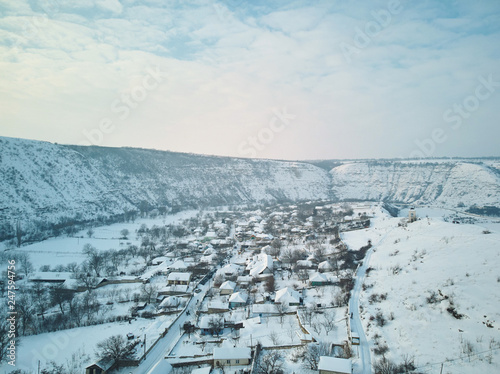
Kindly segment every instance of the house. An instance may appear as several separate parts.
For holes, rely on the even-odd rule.
[[[62,284],[67,280],[72,278],[73,273],[69,272],[33,272],[28,277],[29,282],[40,282],[47,283]]]
[[[185,272],[187,269],[189,265],[187,263],[187,259],[185,260],[178,260],[176,261],[168,267],[169,269],[169,271],[176,272]]]
[[[231,281],[224,281],[219,288],[220,295],[229,295],[233,293],[236,287],[236,283]]]
[[[111,359],[103,359],[85,368],[85,374],[105,374],[109,373],[114,369],[115,365],[115,360]]]
[[[248,276],[241,275],[243,276],[238,276],[237,280],[236,281],[237,285],[241,286],[239,287],[244,287],[250,285],[252,281],[252,277],[247,275]]]
[[[273,271],[273,260],[271,256],[264,253],[260,253],[255,257],[253,261],[248,264],[247,269],[249,272],[249,276],[256,277],[268,275],[272,275]]]
[[[158,296],[167,295],[179,295],[188,293],[189,286],[187,285],[170,285],[163,288],[158,291]]]
[[[180,304],[181,306],[182,300],[177,296],[171,296],[163,299],[161,303],[158,305],[158,309],[173,309],[179,307]]]
[[[319,374],[352,374],[352,364],[350,359],[337,358],[335,357],[321,356],[318,366]]]
[[[333,270],[333,267],[329,261],[324,261],[318,264],[318,271],[321,272],[328,272]]]
[[[240,268],[237,265],[230,263],[221,268],[219,272],[225,277],[234,277],[238,276],[240,272]]]
[[[253,304],[252,307],[252,316],[257,316],[261,317],[266,316],[274,316],[279,315],[279,313],[278,309],[275,304]]]
[[[191,278],[191,273],[177,272],[171,272],[168,276],[167,280],[167,284],[170,285],[189,285]]]
[[[229,366],[249,365],[251,358],[251,349],[244,347],[225,347],[223,348],[214,348],[213,353],[214,367]]]
[[[297,306],[301,304],[301,298],[299,293],[291,288],[287,287],[276,292],[275,301],[275,303],[285,303],[285,305],[290,306]]]
[[[212,301],[208,303],[207,310],[209,314],[219,313],[223,313],[229,311],[229,304],[226,302],[224,302],[216,300],[217,301]]]
[[[232,308],[241,307],[246,305],[248,297],[246,293],[240,292],[236,292],[231,295],[229,299],[229,307]]]
[[[314,275],[310,277],[309,281],[312,287],[313,286],[322,286],[328,284],[329,282],[327,278],[324,274],[320,273],[315,273]]]

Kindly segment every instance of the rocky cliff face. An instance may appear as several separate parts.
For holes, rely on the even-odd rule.
[[[490,165],[481,163],[458,161],[426,162],[408,161],[382,162],[374,161],[370,162],[349,163],[333,168],[330,173],[332,178],[332,190],[335,196],[342,200],[354,199],[397,202],[404,203],[435,204],[452,207],[459,205],[470,206],[474,204],[483,205],[498,205],[500,198],[500,180],[498,174],[493,171],[495,164]]]

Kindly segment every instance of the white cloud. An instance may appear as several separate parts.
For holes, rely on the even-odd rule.
[[[98,127],[100,119],[111,117],[116,128],[101,144],[138,146],[239,156],[238,145],[268,126],[275,109],[287,108],[297,118],[258,153],[259,157],[292,158],[388,157],[403,155],[418,137],[426,136],[436,127],[443,126],[442,113],[451,105],[462,100],[474,89],[479,75],[493,74],[500,80],[498,43],[500,39],[498,25],[494,22],[500,11],[492,1],[481,7],[472,7],[460,0],[452,10],[435,2],[403,3],[401,12],[393,16],[387,26],[347,61],[339,46],[341,42],[353,44],[357,30],[374,21],[373,13],[387,8],[387,1],[359,3],[321,2],[314,6],[299,1],[282,7],[270,3],[260,8],[244,2],[238,8],[209,1],[174,6],[162,1],[79,1],[59,0],[58,7],[44,18],[43,4],[33,10],[24,2],[12,6],[0,20],[0,104],[3,135],[32,137],[63,142],[80,142],[83,131]],[[142,83],[148,67],[158,65],[167,73],[167,77],[139,103],[125,120],[119,120],[110,105]],[[491,149],[498,135],[492,110],[500,99],[499,89],[471,118],[483,146],[469,152]],[[472,129],[464,126],[463,131],[454,133],[439,151],[450,154],[462,152]],[[36,20],[36,34],[24,30]]]

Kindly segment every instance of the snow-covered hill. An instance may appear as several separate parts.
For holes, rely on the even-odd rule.
[[[329,198],[330,179],[327,171],[306,163],[213,157],[140,149],[68,146],[36,141],[0,137],[0,223],[4,231],[12,231],[12,227],[17,221],[26,222],[40,221],[38,225],[67,222],[73,220],[81,221],[120,214],[125,211],[151,207],[184,208],[248,203],[266,201],[291,201]]]
[[[500,369],[499,301],[500,297],[500,273],[498,269],[500,253],[498,232],[479,225],[458,225],[444,222],[439,218],[434,217],[417,221],[405,227],[394,227],[396,218],[383,222],[368,231],[377,243],[377,230],[387,231],[390,226],[394,226],[376,247],[368,265],[372,269],[365,281],[360,302],[365,331],[373,353],[373,361],[380,361],[383,356],[399,364],[405,358],[414,358],[417,372],[428,373],[483,373],[498,373]]]
[[[128,211],[164,207],[168,209],[183,209],[246,203],[327,199],[352,200],[382,200],[398,202],[435,204],[455,207],[459,204],[468,207],[474,204],[500,206],[500,169],[498,159],[488,163],[468,161],[422,162],[385,161],[345,162],[337,161],[318,163],[244,159],[186,154],[142,149],[71,146],[37,141],[0,137],[0,240],[13,236],[16,222],[21,222],[25,231],[27,226],[36,224],[38,230],[47,231],[61,229],[74,222],[100,219],[104,223],[107,217],[116,216]],[[328,170],[328,165],[341,165]]]
[[[331,169],[333,194],[342,200],[350,199],[398,202],[402,203],[435,204],[450,207],[456,207],[460,204],[468,207],[475,204],[480,206],[487,205],[498,206],[500,199],[500,178],[496,164],[491,166],[482,162],[462,161],[422,162],[401,161],[389,162],[372,161],[374,162],[358,162],[348,163]]]

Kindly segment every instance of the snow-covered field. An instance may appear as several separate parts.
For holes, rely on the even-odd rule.
[[[140,318],[129,322],[118,322],[71,329],[25,337],[20,339],[16,364],[16,369],[27,370],[31,373],[36,371],[39,361],[42,368],[52,360],[60,364],[65,364],[71,360],[72,355],[77,355],[80,368],[85,367],[95,362],[96,344],[111,336],[132,333],[137,338],[143,339],[146,335],[147,342],[155,341],[164,330],[169,327],[176,315],[158,317],[153,320]],[[0,372],[12,370],[12,367],[3,363],[0,367]],[[141,350],[141,343],[137,347]]]
[[[489,232],[481,225],[468,225],[443,222],[440,211],[427,211],[428,217],[403,227],[397,227],[389,232],[379,244],[372,256],[369,265],[372,269],[366,279],[361,298],[362,314],[368,339],[373,348],[386,346],[390,349],[384,356],[397,362],[401,362],[404,355],[413,356],[420,372],[438,373],[443,363],[443,373],[500,373],[500,225],[493,223],[487,224]],[[351,245],[358,246],[369,235],[373,241],[373,234],[367,229],[362,240],[360,231],[344,234],[344,240]],[[375,360],[382,357],[372,354]]]

